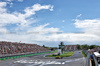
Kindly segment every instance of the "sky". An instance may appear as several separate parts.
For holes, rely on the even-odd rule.
[[[92,44],[99,45],[100,41],[100,13],[100,0],[0,0],[0,41],[1,41],[20,42],[25,43],[37,44],[42,46],[43,45],[54,47],[58,46],[61,43],[59,42],[64,42],[65,45],[78,44],[86,44],[90,45]]]

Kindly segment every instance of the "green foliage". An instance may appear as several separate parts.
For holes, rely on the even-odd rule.
[[[86,49],[84,50],[92,49],[100,46],[96,45],[86,45],[88,44],[81,45],[77,44],[77,48],[80,49]]]
[[[84,57],[88,57],[87,56],[82,50],[81,53],[82,53]]]
[[[73,55],[75,53],[73,52],[69,52],[59,55],[55,55],[53,54],[45,56],[47,57],[69,57]]]
[[[45,45],[42,46],[45,48]]]
[[[73,55],[75,53],[73,52],[70,52],[60,55],[62,57],[69,57]]]
[[[77,45],[77,49],[80,50],[81,48],[81,47],[78,43]]]
[[[53,49],[55,48],[51,48],[51,51],[55,50]]]
[[[59,48],[55,47],[50,47],[50,50],[53,51],[57,50]]]
[[[41,47],[43,47],[52,51],[54,51],[59,48],[55,47],[48,47],[44,45]]]
[[[92,45],[88,48],[92,49],[98,47],[97,45]]]
[[[85,50],[89,49],[89,45],[85,44],[86,45],[81,45],[81,49],[85,49]]]
[[[51,48],[44,45],[43,46],[44,48],[49,49]]]
[[[62,43],[61,41],[60,45],[64,45],[63,41]]]
[[[45,48],[50,49],[49,47],[45,47]]]

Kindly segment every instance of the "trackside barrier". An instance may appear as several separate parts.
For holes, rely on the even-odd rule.
[[[90,54],[88,53],[86,58],[86,62],[85,66],[90,66]]]
[[[87,52],[87,50],[81,50],[87,55],[85,65],[83,66],[90,66],[90,53]]]
[[[94,61],[95,65],[95,66],[99,66],[99,65],[96,58],[93,56]]]
[[[48,53],[54,53],[56,51],[50,51],[52,52],[48,52],[36,53],[25,54],[24,52],[24,54],[12,55],[5,56],[1,56],[0,59],[1,60],[14,59],[24,57],[37,55]]]

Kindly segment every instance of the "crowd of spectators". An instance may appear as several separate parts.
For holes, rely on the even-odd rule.
[[[100,48],[98,47],[92,49],[88,49],[88,51],[91,55],[91,52],[93,54],[95,52],[100,52]]]
[[[43,47],[36,44],[29,44],[23,43],[11,42],[7,42],[3,41],[1,42],[0,43],[0,55],[7,55],[11,54],[9,55],[14,54],[28,53],[37,53],[42,52],[51,51]]]

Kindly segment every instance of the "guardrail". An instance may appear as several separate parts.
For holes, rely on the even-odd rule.
[[[86,60],[85,66],[90,66],[90,57],[90,53],[85,50],[81,50],[87,55]],[[94,55],[93,56],[93,60],[95,61],[91,62],[91,64],[94,64],[92,66],[96,65],[94,66],[99,66],[98,62]]]
[[[81,50],[87,55],[85,65],[83,66],[90,66],[90,53],[87,52],[87,50]]]
[[[94,61],[95,65],[95,66],[99,66],[99,65],[96,58],[93,56]]]
[[[52,53],[56,51],[48,51],[50,52],[46,52],[36,53],[29,53],[17,54],[9,55],[1,56],[0,59],[1,60],[13,59],[17,58],[30,56],[43,54],[48,53]]]

